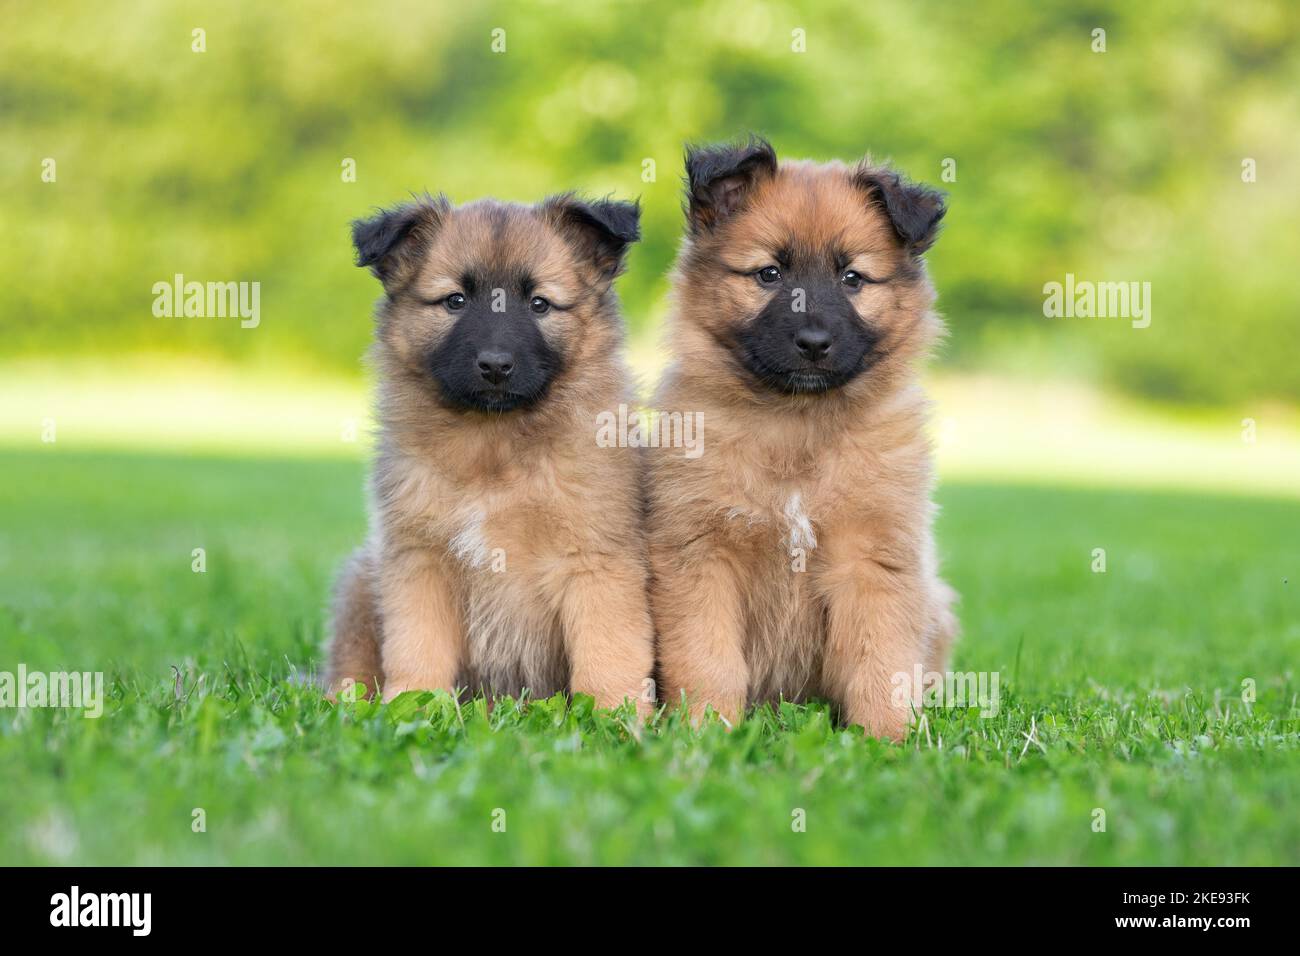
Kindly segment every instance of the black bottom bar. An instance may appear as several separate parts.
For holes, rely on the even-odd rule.
[[[867,933],[862,921],[908,935],[982,926],[1011,941],[1042,925],[1073,941],[1099,937],[1184,938],[1196,936],[1227,945],[1254,931],[1294,929],[1293,871],[1282,869],[904,869],[704,872],[700,870],[591,871],[336,869],[69,869],[4,870],[0,912],[7,941],[47,934],[188,941],[198,938],[333,944],[371,939],[376,926],[437,938],[440,919],[458,920],[489,907],[503,919],[491,936],[505,941],[516,926],[522,941],[540,941],[536,928],[561,924],[570,945],[582,946],[581,933],[596,908],[612,916],[635,909],[642,928],[660,936],[681,922],[754,919],[755,927],[815,916],[819,930],[842,920]],[[523,923],[534,912],[547,922]]]

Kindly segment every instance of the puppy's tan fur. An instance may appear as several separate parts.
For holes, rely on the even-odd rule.
[[[532,208],[486,201],[454,209],[443,201],[422,201],[410,238],[388,263],[372,358],[378,375],[379,441],[371,479],[372,525],[368,542],[352,557],[337,586],[328,683],[336,691],[347,678],[381,688],[384,700],[408,689],[465,688],[496,694],[587,692],[604,708],[642,697],[652,668],[653,638],[646,597],[647,566],[635,459],[629,449],[596,447],[595,416],[627,399],[613,271],[594,257],[570,221],[563,199]],[[538,294],[572,306],[539,318],[545,338],[564,358],[563,369],[538,405],[504,414],[447,408],[428,377],[423,358],[453,326],[452,316],[427,304],[455,288],[460,276],[486,261],[535,276]]]
[[[894,674],[944,669],[957,624],[949,608],[955,596],[938,575],[932,532],[932,456],[924,431],[928,404],[916,379],[916,366],[943,331],[923,262],[899,237],[880,198],[863,186],[877,167],[786,162],[772,175],[754,177],[749,194],[729,218],[697,228],[683,244],[673,280],[675,305],[670,327],[671,366],[653,402],[656,410],[703,412],[705,449],[696,461],[669,447],[649,453],[652,595],[663,697],[672,704],[684,691],[695,714],[709,704],[731,722],[740,717],[747,702],[830,698],[844,719],[878,736],[904,736],[920,687],[900,704]],[[792,241],[809,249],[849,249],[854,269],[892,279],[866,287],[852,300],[859,315],[882,331],[883,358],[839,389],[817,394],[783,394],[755,386],[738,366],[729,347],[736,327],[759,312],[768,293],[745,271],[759,269]]]

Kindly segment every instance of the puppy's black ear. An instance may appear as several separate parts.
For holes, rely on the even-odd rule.
[[[352,236],[357,255],[357,265],[370,268],[373,274],[382,281],[386,290],[391,294],[412,279],[422,255],[451,207],[444,196],[433,197],[425,196],[412,202],[387,210],[382,210],[372,218],[355,220],[352,225]]]
[[[745,144],[728,144],[700,147],[686,147],[686,214],[693,232],[711,229],[743,206],[755,185],[777,173],[777,159],[774,150],[764,139],[754,136]]]
[[[881,203],[903,246],[911,255],[918,256],[930,248],[936,240],[941,221],[946,213],[945,195],[941,192],[926,185],[910,183],[889,167],[875,166],[864,160],[854,171],[855,182],[868,193],[872,200]]]
[[[611,280],[622,271],[628,246],[640,239],[640,203],[605,199],[588,202],[568,193],[545,200],[540,207],[543,215],[557,226],[580,255],[593,261],[602,278]]]

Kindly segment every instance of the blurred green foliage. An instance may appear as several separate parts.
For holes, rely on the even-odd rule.
[[[652,335],[664,316],[667,271],[679,239],[681,144],[763,132],[784,156],[852,159],[869,150],[951,193],[947,230],[929,258],[954,333],[944,359],[964,366],[1090,376],[1156,397],[1201,402],[1300,396],[1300,287],[1295,278],[1300,249],[1300,6],[1285,2],[942,3],[600,2],[142,2],[124,5],[58,1],[8,10],[0,37],[0,182],[7,253],[0,262],[0,330],[7,351],[30,353],[188,351],[252,361],[356,370],[378,285],[351,265],[348,220],[425,188],[463,201],[486,194],[525,201],[569,189],[642,197],[645,237],[620,288],[635,332]],[[227,319],[155,319],[150,287],[179,273],[190,279],[260,281],[262,326],[250,331]],[[1137,331],[1122,319],[1045,319],[1042,286],[1069,273],[1086,280],[1152,282],[1153,324]],[[1242,182],[1243,159],[1255,160],[1258,181]],[[57,182],[42,182],[44,159],[55,159]],[[956,160],[956,181],[941,182],[944,159]],[[194,28],[205,30],[206,52],[192,51]],[[1106,52],[1094,52],[1094,29],[1106,30]],[[340,175],[347,158],[356,161],[355,183]],[[807,52],[795,52],[794,30],[804,31]],[[492,51],[496,28],[504,31],[505,52]]]

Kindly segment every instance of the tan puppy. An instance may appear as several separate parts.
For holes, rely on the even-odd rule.
[[[566,690],[590,693],[603,708],[646,696],[653,662],[653,638],[646,596],[647,566],[634,450],[597,447],[596,416],[627,400],[620,317],[612,284],[638,231],[639,209],[635,204],[561,197],[530,207],[483,201],[454,209],[443,199],[424,199],[354,225],[358,261],[382,280],[386,296],[379,304],[373,359],[379,377],[379,440],[372,478],[372,530],[368,543],[352,558],[337,587],[327,683],[335,692],[349,679],[381,688],[385,701],[408,689],[463,688],[495,694],[546,696]]]
[[[671,703],[684,691],[696,715],[708,704],[730,721],[740,718],[746,703],[817,696],[830,699],[845,720],[892,739],[904,735],[922,690],[912,680],[915,665],[942,671],[957,627],[948,607],[955,596],[937,574],[932,532],[931,453],[923,431],[928,406],[914,371],[943,329],[921,255],[932,244],[944,211],[942,196],[875,165],[779,163],[770,145],[759,142],[693,150],[687,156],[689,231],[676,264],[670,346],[674,361],[653,403],[657,411],[700,415],[704,452],[693,460],[674,447],[651,450],[649,527],[659,666],[665,699]]]

